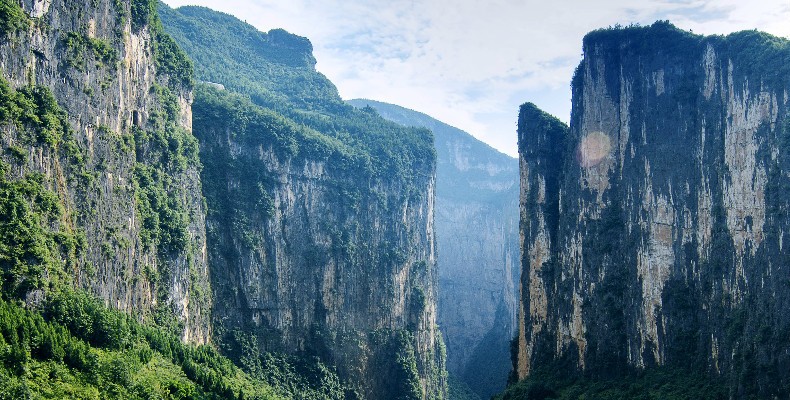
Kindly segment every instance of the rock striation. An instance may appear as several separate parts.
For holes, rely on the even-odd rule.
[[[64,216],[56,225],[75,233],[79,261],[66,272],[73,283],[94,293],[111,306],[175,329],[186,342],[204,343],[209,340],[210,287],[208,280],[204,208],[195,139],[191,136],[192,66],[160,27],[152,1],[112,1],[26,0],[3,6],[7,17],[0,41],[0,70],[12,89],[35,93],[39,110],[50,106],[49,99],[66,112],[66,123],[56,128],[63,135],[34,140],[19,126],[4,127],[0,145],[17,155],[11,174],[12,178],[40,172],[46,188],[56,193]],[[27,293],[29,299],[37,298],[39,289]],[[54,278],[54,270],[43,274]]]
[[[790,186],[790,95],[790,41],[754,31],[707,37],[681,31],[664,21],[651,26],[605,29],[588,33],[583,42],[584,58],[573,77],[573,110],[569,129],[529,104],[522,106],[519,121],[521,180],[522,296],[517,355],[513,363],[520,379],[542,365],[561,361],[595,376],[662,365],[701,369],[728,382],[732,396],[785,397],[790,389],[788,327],[788,283],[790,254],[784,243],[789,228]]]

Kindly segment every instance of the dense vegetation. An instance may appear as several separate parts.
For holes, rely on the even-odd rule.
[[[3,39],[7,37],[11,34],[20,30],[26,26],[28,22],[28,18],[16,0],[0,0],[0,39]]]
[[[282,103],[292,103],[299,109],[329,109],[340,105],[339,98],[327,105],[327,100],[337,96],[335,87],[323,76],[314,71],[315,60],[312,55],[312,46],[308,40],[280,30],[264,33],[232,16],[202,7],[182,7],[176,10],[170,9],[167,5],[159,3],[159,14],[167,31],[195,63],[196,75],[198,80],[222,83],[230,90],[253,96],[257,102],[272,105]]]
[[[786,83],[786,77],[790,76],[790,40],[755,30],[741,31],[725,35],[704,36],[683,30],[665,20],[658,21],[647,27],[638,25],[620,26],[598,29],[586,34],[583,40],[585,50],[593,50],[593,46],[619,46],[619,52],[624,56],[639,54],[656,54],[666,57],[672,57],[680,62],[701,53],[701,49],[708,45],[713,45],[717,50],[719,59],[728,59],[737,67],[733,70],[735,80],[743,76],[757,78],[748,80],[755,90],[759,89],[761,84],[768,84],[773,87]],[[578,82],[579,76],[574,76],[574,82]]]
[[[339,149],[336,143],[343,142],[345,149],[353,151],[356,159],[365,158],[370,160],[348,166],[356,172],[399,182],[408,189],[417,180],[431,173],[435,157],[431,133],[424,129],[406,128],[385,120],[372,110],[358,110],[342,102],[331,82],[315,70],[309,41],[281,30],[263,33],[234,17],[201,7],[184,7],[174,10],[160,3],[159,11],[166,30],[193,60],[197,80],[223,84],[230,91],[244,95],[254,104],[289,120],[294,124],[309,127],[313,138],[322,135],[326,137],[320,141],[327,147],[320,151],[316,145],[305,146],[312,150],[331,154]],[[194,107],[200,107],[201,97],[199,92]]]
[[[147,26],[152,38],[152,47],[158,76],[166,78],[169,84],[175,88],[179,86],[190,89],[194,83],[193,64],[183,51],[170,36],[165,32],[157,10],[159,4],[158,0],[132,0],[130,5],[132,32],[138,32]],[[127,17],[125,9],[119,0],[116,0],[116,11],[120,14],[119,19],[123,21]]]
[[[448,381],[448,400],[481,400],[480,396],[475,393],[470,387],[463,382],[452,376],[449,376]]]
[[[533,373],[526,379],[508,388],[506,392],[496,397],[495,400],[542,400],[546,399],[569,400],[580,399],[595,400],[722,400],[730,398],[726,384],[708,376],[705,371],[694,371],[681,368],[655,367],[639,372],[625,373],[621,376],[606,378],[589,378],[581,376],[573,376],[568,373],[574,368],[561,369],[556,366],[547,366]]]
[[[262,382],[251,379],[209,346],[196,347],[183,344],[178,337],[149,326],[142,325],[127,315],[109,309],[93,297],[66,289],[57,293],[51,293],[44,303],[32,309],[12,300],[0,300],[0,327],[3,363],[0,369],[0,398],[19,398],[42,397],[46,398],[167,399],[276,399],[274,391]]]
[[[62,198],[49,188],[51,183],[42,173],[25,172],[29,149],[39,147],[62,155],[78,177],[85,165],[84,155],[75,142],[66,114],[58,105],[50,91],[42,87],[11,88],[7,82],[0,80],[0,127],[6,147],[0,160],[0,271],[2,279],[0,298],[0,398],[169,399],[273,399],[307,393],[309,399],[340,398],[326,395],[325,383],[338,380],[325,366],[320,381],[303,382],[302,371],[289,360],[276,355],[267,355],[271,361],[260,366],[254,377],[244,372],[210,346],[184,345],[171,327],[141,324],[137,318],[111,309],[94,297],[74,288],[73,273],[80,268],[87,268],[81,260],[86,243],[84,233],[72,226]],[[167,250],[185,245],[183,217],[171,214],[179,208],[172,204],[172,193],[156,181],[173,178],[148,164],[138,163],[135,172],[144,238]],[[172,115],[154,116],[151,131],[136,130],[129,143],[132,152],[136,142],[142,157],[153,159],[169,171],[185,168],[198,162],[195,138],[170,123]],[[321,367],[304,363],[304,371]]]

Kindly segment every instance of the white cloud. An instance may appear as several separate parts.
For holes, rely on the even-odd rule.
[[[518,105],[529,100],[567,121],[570,113],[569,79],[580,58],[582,37],[590,30],[615,24],[650,23],[657,19],[669,19],[679,27],[706,34],[722,34],[745,29],[758,29],[790,38],[790,0],[767,0],[746,2],[741,0],[605,0],[594,1],[478,0],[385,0],[351,1],[327,0],[165,0],[171,7],[196,3],[236,15],[262,30],[281,28],[309,38],[314,46],[319,70],[333,81],[344,98],[362,97],[394,103],[426,113],[465,130],[508,154],[516,155],[515,125]]]

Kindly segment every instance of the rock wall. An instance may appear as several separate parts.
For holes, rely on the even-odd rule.
[[[405,128],[344,104],[333,84],[316,70],[310,40],[281,30],[262,32],[238,18],[202,7],[169,8],[161,4],[160,13],[167,29],[194,61],[197,79],[222,85],[198,85],[194,106],[195,135],[200,139],[203,184],[209,210],[207,221],[214,301],[215,339],[222,351],[256,374],[270,352],[283,352],[335,368],[352,398],[387,399],[446,398],[444,347],[436,322],[436,249],[434,229],[435,158],[430,131]]]
[[[234,98],[232,94],[205,87],[196,99],[195,130],[200,140],[205,189],[210,211],[208,222],[212,277],[216,294],[214,309],[218,337],[236,355],[246,351],[240,337],[250,338],[260,350],[318,357],[335,368],[360,397],[372,399],[419,398],[441,399],[445,397],[444,348],[436,321],[437,284],[434,227],[435,166],[433,156],[418,160],[408,180],[378,177],[352,154],[353,149],[328,138],[337,149],[326,149],[315,131],[301,130],[295,123],[251,104],[226,107],[221,99]],[[294,148],[285,147],[277,138],[292,140]],[[420,132],[428,140],[428,132]]]
[[[74,148],[65,149],[26,139],[14,126],[3,129],[2,148],[17,148],[30,156],[13,173],[18,176],[41,171],[49,188],[57,193],[66,214],[64,222],[83,238],[78,265],[69,271],[74,283],[97,294],[111,306],[176,329],[187,342],[204,343],[209,339],[209,294],[205,234],[205,215],[199,178],[199,162],[191,133],[191,65],[158,28],[154,1],[123,2],[108,0],[77,1],[57,0],[22,0],[22,22],[18,29],[4,32],[0,46],[0,68],[5,79],[15,88],[50,88],[58,105],[67,112]]]
[[[789,255],[783,244],[789,221],[787,217],[790,182],[789,126],[790,46],[789,41],[754,31],[708,38],[681,31],[661,21],[651,26],[595,31],[584,38],[584,57],[573,78],[573,110],[569,131],[528,105],[523,106],[519,126],[522,186],[522,307],[516,371],[521,379],[542,363],[564,361],[592,375],[608,375],[625,369],[665,365],[700,368],[728,380],[734,398],[756,393],[761,397],[786,396],[790,386],[787,306]]]

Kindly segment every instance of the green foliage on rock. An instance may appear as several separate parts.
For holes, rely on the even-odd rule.
[[[150,25],[156,17],[157,2],[150,0],[130,0],[132,32],[138,32],[145,27]]]
[[[152,28],[155,39],[153,46],[155,58],[155,63],[158,73],[166,74],[170,83],[186,88],[191,88],[194,84],[193,66],[190,60],[176,43],[163,29],[160,22],[157,17]]]
[[[67,270],[76,267],[75,258],[85,243],[68,225],[63,224],[64,210],[59,197],[47,187],[46,178],[40,173],[35,172],[20,174],[18,170],[0,159],[0,267],[2,271],[2,298],[22,298],[33,290],[48,290],[57,283],[62,284]],[[65,114],[58,106],[49,90],[42,87],[24,87],[18,90],[11,88],[5,80],[0,80],[0,127],[4,135],[8,132],[16,132],[17,144],[10,145],[6,153],[14,165],[27,162],[27,151],[24,146],[40,146],[71,159],[75,168],[82,167],[82,154],[77,148]]]
[[[408,190],[414,190],[414,182],[427,179],[433,172],[435,157],[432,134],[425,129],[407,128],[385,120],[374,112],[356,109],[344,103],[330,81],[315,70],[312,47],[307,39],[279,30],[263,33],[234,17],[201,7],[184,7],[174,10],[160,3],[159,11],[166,30],[193,60],[197,78],[202,81],[222,83],[229,91],[238,93],[248,98],[250,103],[290,121],[289,125],[301,126],[300,130],[309,134],[283,131],[275,143],[307,136],[310,143],[304,146],[304,156],[324,158],[341,150],[351,156],[354,162],[348,165],[343,164],[341,169],[401,183]],[[266,130],[274,126],[270,124],[265,126],[244,126],[251,135],[261,135],[261,141],[267,136]],[[209,96],[204,89],[196,94],[195,108],[199,110],[202,96]],[[241,105],[243,110],[249,110],[251,104]],[[238,98],[232,101],[237,104],[243,101]]]
[[[569,370],[557,369],[553,366],[546,366],[533,373],[526,379],[508,388],[506,392],[494,398],[494,400],[545,400],[549,399],[566,400],[582,399],[595,400],[721,400],[730,398],[727,385],[715,378],[710,378],[706,371],[667,367],[653,367],[642,371],[625,373],[615,377],[594,379],[588,377],[567,375]]]
[[[161,399],[278,398],[267,384],[249,377],[210,347],[196,347],[183,344],[177,336],[154,327],[143,325],[130,316],[110,309],[93,297],[71,288],[74,283],[70,274],[77,269],[85,243],[85,237],[69,226],[62,199],[50,189],[48,179],[40,173],[20,173],[18,168],[0,161],[0,265],[2,276],[2,295],[0,305],[0,398],[56,398]],[[0,81],[0,120],[5,141],[7,133],[14,131],[22,146],[42,146],[48,151],[59,152],[77,166],[82,164],[82,154],[76,147],[66,116],[47,89],[39,87],[10,88],[5,81]],[[177,145],[165,140],[166,148],[196,162],[196,146],[184,154]],[[163,247],[168,248],[178,224],[165,224]],[[14,145],[10,157],[20,160],[24,147]],[[165,157],[166,165],[179,168],[178,157]],[[183,227],[177,239],[183,240]],[[20,303],[21,298],[27,300],[27,306]],[[150,192],[139,190],[144,196]]]
[[[182,251],[186,248],[188,237],[187,227],[188,223],[188,216],[182,208],[175,192],[167,190],[174,184],[172,177],[160,170],[139,162],[134,169],[135,197],[138,213],[142,222],[141,236],[144,245],[155,245],[160,252],[165,253],[173,251]]]
[[[265,146],[272,149],[279,155],[286,158],[291,157],[302,160],[329,160],[347,168],[352,168],[369,176],[373,172],[370,157],[359,149],[331,136],[324,135],[317,131],[294,121],[273,110],[257,106],[245,96],[226,91],[221,91],[207,85],[199,85],[195,92],[196,101],[194,105],[195,125],[201,129],[199,133],[208,132],[228,131],[231,138],[252,146]]]
[[[131,27],[133,32],[138,33],[144,28],[148,29],[153,40],[151,44],[158,76],[166,77],[168,84],[176,88],[183,88],[190,89],[194,83],[193,63],[164,29],[157,11],[159,4],[158,0],[131,0],[130,4],[131,18]],[[117,4],[116,9],[123,9],[122,4]]]
[[[314,71],[315,60],[312,55],[312,46],[308,40],[280,30],[264,33],[232,16],[202,7],[184,7],[174,10],[160,2],[159,14],[167,31],[195,63],[197,80],[223,83],[228,89],[256,97],[256,103],[261,101],[294,103],[300,109],[322,108],[327,99],[336,96],[336,89],[329,80]]]
[[[304,353],[295,355],[261,351],[257,344],[257,339],[254,334],[236,329],[229,332],[224,331],[218,332],[218,336],[222,336],[220,349],[249,375],[265,382],[273,388],[277,394],[286,398],[296,398],[308,400],[338,400],[354,398],[353,391],[342,382],[333,367],[327,365],[314,355]]]
[[[377,376],[388,389],[385,396],[382,400],[418,400],[423,398],[422,394],[417,362],[417,358],[413,343],[414,333],[404,330],[397,330],[381,329],[371,333],[371,343],[378,353],[373,356],[378,358],[379,362],[374,372]]]
[[[84,72],[86,69],[86,57],[92,54],[94,59],[109,66],[114,66],[118,60],[118,51],[108,42],[98,38],[94,38],[79,32],[67,32],[61,40],[66,49],[65,59],[65,63],[71,67]]]
[[[187,228],[191,218],[183,205],[183,190],[174,178],[185,173],[191,168],[201,168],[198,156],[198,143],[193,135],[177,124],[180,110],[177,100],[170,87],[155,84],[151,89],[151,95],[159,99],[160,106],[151,110],[146,130],[136,126],[132,128],[136,159],[145,161],[136,163],[133,176],[137,209],[143,223],[141,234],[144,244],[155,244],[161,255],[185,250],[187,243]]]
[[[36,289],[44,289],[49,281],[55,281],[57,277],[65,272],[66,263],[61,256],[61,252],[73,256],[77,249],[73,235],[54,230],[49,227],[56,224],[62,215],[63,211],[56,195],[43,187],[43,177],[39,174],[30,174],[20,179],[8,179],[8,165],[0,164],[0,267],[2,271],[3,298],[19,298]]]
[[[9,124],[14,126],[25,144],[38,144],[55,147],[62,143],[71,150],[71,146],[75,146],[65,112],[58,106],[56,101],[49,89],[41,86],[29,86],[14,90],[3,78],[0,82],[0,124]]]
[[[279,399],[267,384],[249,377],[210,347],[185,345],[175,336],[141,324],[127,315],[110,309],[94,298],[83,293],[66,290],[51,296],[37,309],[29,309],[14,301],[0,300],[0,383],[0,398],[31,398],[148,399]]]
[[[5,38],[12,34],[21,30],[27,26],[28,22],[28,18],[26,14],[20,6],[18,1],[14,0],[0,0],[0,38]]]
[[[594,30],[586,35],[583,40],[585,51],[597,52],[596,47],[618,46],[618,52],[624,56],[631,56],[637,54],[659,54],[682,62],[699,55],[704,47],[710,45],[717,49],[719,58],[728,60],[738,67],[733,70],[735,79],[742,76],[750,77],[749,82],[756,90],[763,84],[768,84],[772,87],[776,87],[786,82],[786,77],[790,75],[790,40],[755,30],[741,31],[725,35],[704,36],[683,30],[664,20],[656,22],[648,26],[632,25],[624,27],[618,26]],[[573,87],[578,87],[581,77],[575,74]],[[697,90],[696,86],[690,86],[687,90]]]
[[[753,78],[748,81],[756,91],[762,85],[769,85],[769,87],[780,87],[787,82],[790,76],[790,40],[755,30],[737,32],[724,36],[713,36],[711,41],[725,49],[727,55],[734,65],[738,66],[738,73]]]
[[[448,400],[482,400],[480,396],[475,393],[467,384],[451,375],[448,378]]]

